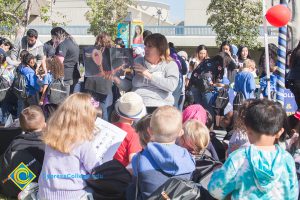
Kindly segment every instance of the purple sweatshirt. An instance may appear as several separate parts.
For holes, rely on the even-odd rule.
[[[86,183],[84,179],[88,178],[93,168],[99,164],[96,158],[96,154],[93,150],[91,142],[84,142],[72,150],[70,154],[65,154],[55,150],[52,148],[46,145],[45,152],[44,160],[42,170],[38,182],[39,186],[39,190],[38,195],[39,199],[55,200],[62,199],[70,199],[74,200],[79,199],[86,193],[85,189]]]

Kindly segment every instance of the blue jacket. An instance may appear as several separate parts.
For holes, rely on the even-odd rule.
[[[294,159],[289,153],[277,145],[275,145],[276,150],[272,151],[260,150],[255,145],[251,145],[248,147],[239,149],[232,153],[230,155],[222,167],[214,172],[210,180],[208,187],[209,192],[214,198],[223,199],[231,193],[231,199],[272,200],[295,200],[298,196],[298,183]]]
[[[237,74],[235,78],[234,90],[237,92],[242,92],[246,100],[247,99],[254,98],[254,91],[256,88],[255,80],[254,79],[253,75],[249,72],[242,71]]]
[[[265,75],[262,79],[261,77],[260,84],[260,86],[264,97],[267,97],[268,90],[267,89],[267,78]],[[276,92],[277,77],[276,75],[272,73],[270,76],[270,89],[271,93],[272,91]]]
[[[34,95],[38,92],[40,91],[40,86],[38,84],[38,78],[35,73],[35,71],[31,68],[26,66],[22,66],[20,69],[20,73],[24,75],[26,78],[27,85],[26,86],[27,91],[28,95]]]
[[[136,179],[138,173],[139,192],[138,195],[138,199],[146,199],[152,193],[160,186],[164,183],[171,177],[175,176],[183,178],[190,180],[192,173],[195,169],[195,161],[187,150],[175,144],[162,144],[154,142],[150,142],[144,150],[138,154],[133,158],[132,163],[134,179],[133,187],[135,187]],[[135,188],[129,193],[135,194]],[[129,199],[135,199],[132,195]]]

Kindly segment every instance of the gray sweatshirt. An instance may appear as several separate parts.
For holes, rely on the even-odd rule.
[[[160,63],[155,67],[151,67],[149,64],[145,64],[144,58],[136,58],[135,63],[141,64],[146,68],[147,68],[152,75],[151,81],[144,77],[137,74],[133,77],[132,81],[126,80],[127,79],[121,80],[120,88],[126,91],[131,91],[135,92],[140,95],[143,99],[144,103],[146,107],[158,107],[166,105],[174,105],[174,98],[172,93],[176,88],[178,84],[179,78],[179,72],[177,64],[173,61],[168,63],[164,61]]]
[[[13,61],[19,60],[19,57],[22,50],[26,50],[33,55],[33,56],[38,57],[37,62],[38,66],[40,66],[42,62],[42,60],[44,56],[43,47],[43,43],[38,39],[37,38],[36,42],[33,47],[29,47],[27,41],[27,36],[25,36],[16,44],[15,45],[11,52],[11,57]]]

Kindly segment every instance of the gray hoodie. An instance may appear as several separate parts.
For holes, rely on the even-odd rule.
[[[12,60],[19,60],[19,56],[21,51],[24,50],[26,50],[37,58],[37,62],[38,66],[40,65],[44,56],[43,47],[43,43],[38,39],[37,39],[35,44],[33,47],[29,47],[28,44],[27,40],[27,36],[24,36],[14,47],[11,51],[11,56]]]

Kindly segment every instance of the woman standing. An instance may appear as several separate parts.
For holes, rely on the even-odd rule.
[[[240,46],[238,51],[237,54],[238,58],[238,62],[239,66],[237,67],[242,67],[245,60],[247,59],[251,59],[251,58],[248,47],[244,46]]]
[[[108,115],[107,108],[106,104],[107,96],[112,93],[112,81],[108,80],[101,76],[96,76],[98,77],[86,77],[85,80],[85,89],[91,94],[94,99],[100,103],[102,111],[102,118],[107,121],[108,121]],[[110,36],[106,33],[101,33],[96,37],[95,46],[100,52],[103,52],[105,48],[111,48],[113,44],[113,43]],[[101,66],[102,70],[105,67]],[[100,65],[103,65],[102,61]]]
[[[233,57],[232,49],[231,45],[229,41],[225,41],[221,44],[220,48],[220,52],[223,52],[228,54],[231,59],[230,63],[226,66],[224,66],[224,74],[223,78],[227,78],[230,82],[230,83],[234,83],[235,79],[235,77],[237,73],[236,69],[238,68],[237,63],[237,57],[236,59],[234,55]]]
[[[193,71],[198,69],[199,67],[200,69],[201,64],[204,60],[208,58],[208,54],[207,47],[204,45],[199,45],[196,50],[196,64],[195,62],[196,67],[193,70]],[[202,96],[201,91],[192,83],[194,82],[190,82],[190,85],[188,87],[192,93],[194,98],[194,103],[199,104],[203,104],[202,100]],[[191,78],[191,77],[189,78],[190,80]],[[192,74],[190,75],[192,76]]]
[[[298,45],[293,51],[290,58],[290,62],[289,67],[290,65],[290,70],[288,75],[287,78],[288,82],[288,86],[292,93],[294,94],[296,103],[297,103],[298,111],[300,108],[300,43],[299,41]]]
[[[75,41],[71,36],[70,34],[66,32],[63,28],[59,27],[56,27],[51,30],[51,38],[52,36],[53,45],[55,49],[55,54],[64,65],[64,82],[69,85],[70,85],[70,91],[71,95],[74,91],[74,88],[76,84],[77,84],[80,77],[80,74],[78,69],[79,55],[79,47]]]
[[[115,76],[114,79],[115,83],[122,89],[126,91],[134,91],[142,97],[148,113],[151,113],[158,107],[166,105],[174,105],[174,98],[172,93],[176,88],[178,84],[179,76],[179,71],[177,66],[175,62],[171,59],[168,45],[166,37],[158,33],[147,36],[144,43],[145,45],[145,57],[143,58],[141,57],[136,59],[134,69],[135,73],[133,77],[132,81],[124,79],[122,80]]]
[[[208,50],[206,46],[204,45],[199,45],[196,50],[196,57],[195,66],[196,64],[195,68],[204,60],[210,57],[208,55]]]

